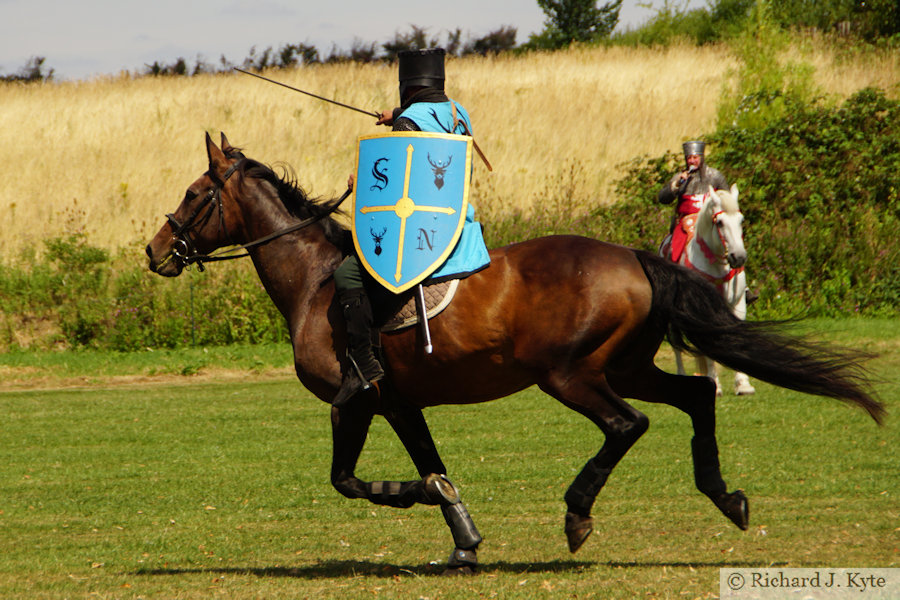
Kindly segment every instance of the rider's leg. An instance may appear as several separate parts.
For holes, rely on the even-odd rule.
[[[374,328],[372,309],[363,284],[359,262],[355,255],[349,255],[335,272],[336,295],[344,316],[347,334],[347,346],[350,365],[345,371],[341,387],[334,399],[333,404],[339,406],[347,401],[359,391],[368,389],[376,382],[384,378],[384,372],[374,353],[378,333]]]

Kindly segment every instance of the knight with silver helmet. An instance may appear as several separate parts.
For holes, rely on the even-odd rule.
[[[717,190],[728,189],[729,185],[724,175],[716,169],[707,165],[705,161],[705,143],[701,141],[687,141],[683,145],[686,168],[677,174],[659,190],[658,201],[663,204],[671,204],[675,201],[675,214],[672,220],[669,237],[663,244],[671,243],[671,252],[666,254],[677,263],[687,242],[687,234],[684,227],[679,226],[686,216],[698,213],[710,186]]]

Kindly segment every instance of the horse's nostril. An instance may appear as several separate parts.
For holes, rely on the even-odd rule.
[[[149,258],[152,258],[152,250],[150,244],[148,244],[145,249],[146,253]]]

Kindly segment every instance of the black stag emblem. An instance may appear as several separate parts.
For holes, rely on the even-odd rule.
[[[384,236],[388,228],[384,227],[381,233],[375,233],[373,229],[370,228],[370,232],[375,244],[374,251],[376,256],[381,254],[382,250],[381,243]]]
[[[383,161],[387,162],[389,159],[385,157],[376,160],[373,165],[371,173],[377,182],[368,188],[372,191],[376,189],[381,190],[385,189],[388,183],[388,178],[386,174],[387,169],[386,165],[382,171],[378,171],[379,164]]]
[[[430,152],[427,156],[428,161],[432,168],[435,177],[434,184],[440,190],[444,184],[444,178],[446,171],[452,160],[452,155],[448,157],[446,163],[439,161],[435,162],[431,159]]]

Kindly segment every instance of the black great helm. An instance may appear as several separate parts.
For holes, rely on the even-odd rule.
[[[445,78],[444,59],[446,53],[443,48],[430,48],[421,50],[406,50],[398,53],[399,69],[399,89],[401,102],[404,98],[404,92],[411,87],[425,87],[443,90]]]

